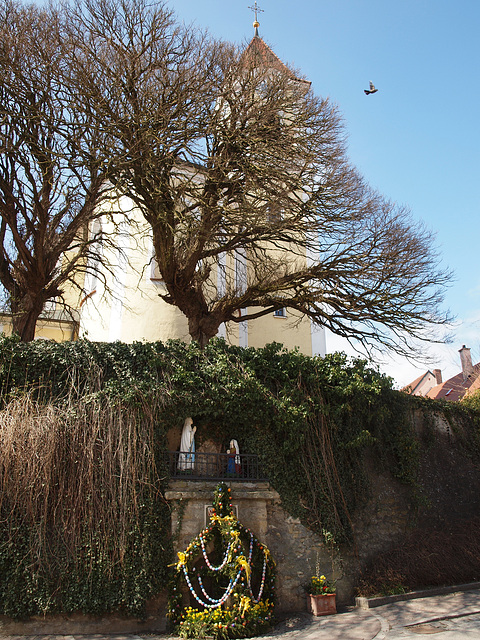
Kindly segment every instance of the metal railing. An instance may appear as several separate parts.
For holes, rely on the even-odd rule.
[[[207,453],[203,452],[187,453],[176,451],[167,451],[169,476],[175,479],[183,478],[191,480],[219,480],[252,481],[267,480],[261,468],[258,456],[253,454],[244,454],[232,456],[225,453]]]

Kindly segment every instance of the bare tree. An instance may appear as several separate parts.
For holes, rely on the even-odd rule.
[[[381,344],[401,353],[409,352],[415,338],[437,339],[433,332],[449,320],[440,308],[450,275],[440,269],[431,234],[410,218],[408,212],[373,192],[347,160],[342,122],[333,104],[314,95],[308,83],[282,64],[258,36],[243,53],[179,25],[164,5],[150,5],[144,0],[87,0],[69,21],[80,44],[77,64],[89,80],[85,90],[92,103],[92,112],[112,137],[114,159],[109,165],[109,178],[118,190],[130,196],[152,227],[156,259],[167,290],[162,299],[179,308],[188,319],[190,335],[203,345],[216,333],[221,323],[252,320],[286,306],[341,335],[367,345]]]
[[[105,181],[105,145],[101,143],[105,135],[88,116],[85,107],[79,108],[79,94],[75,89],[79,80],[73,65],[73,43],[68,40],[61,15],[52,8],[39,8],[6,2],[0,13],[0,234],[2,246],[0,257],[0,281],[7,293],[13,317],[13,329],[25,341],[33,340],[37,320],[47,301],[62,296],[67,283],[78,283],[78,273],[87,271],[94,262],[86,260],[87,248],[99,238],[92,238],[86,233],[88,224],[97,214],[95,208],[110,186]]]

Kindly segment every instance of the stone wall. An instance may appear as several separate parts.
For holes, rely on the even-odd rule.
[[[145,620],[140,620],[116,613],[112,613],[100,615],[89,615],[81,613],[48,615],[42,616],[33,616],[27,620],[14,620],[6,616],[0,616],[0,638],[19,636],[58,636],[63,638],[74,635],[87,635],[91,636],[113,634],[117,635],[131,634],[140,635],[154,632],[163,633],[167,630],[166,619],[166,594],[162,593],[148,603]]]
[[[442,526],[446,522],[473,518],[480,515],[480,460],[475,453],[479,446],[471,442],[479,436],[459,421],[450,424],[441,413],[434,415],[433,420],[429,422],[422,413],[418,412],[415,416],[415,423],[417,434],[422,445],[422,454],[420,462],[420,485],[425,497],[425,506],[418,512],[418,527]]]
[[[344,594],[352,594],[362,568],[381,553],[399,545],[406,534],[416,531],[421,535],[430,530],[443,531],[459,523],[466,522],[480,515],[480,460],[475,455],[475,448],[468,443],[473,434],[461,422],[449,423],[443,414],[431,415],[418,412],[412,416],[419,444],[419,465],[418,482],[416,486],[404,485],[394,478],[387,468],[380,469],[376,459],[367,457],[366,461],[370,486],[363,505],[354,513],[355,551],[341,550],[343,569],[348,568],[344,580]]]

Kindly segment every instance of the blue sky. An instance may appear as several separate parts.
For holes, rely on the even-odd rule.
[[[335,102],[343,115],[348,136],[350,159],[371,185],[389,199],[409,207],[414,218],[422,221],[437,234],[437,245],[445,265],[452,269],[456,277],[446,297],[445,305],[456,317],[453,344],[433,349],[434,361],[429,367],[441,368],[445,379],[460,370],[458,349],[464,344],[471,347],[474,362],[480,361],[480,269],[476,262],[479,253],[480,201],[478,190],[480,171],[480,73],[480,0],[305,0],[301,4],[285,0],[258,0],[260,28],[259,33],[281,59],[297,68],[311,81],[314,92]],[[168,4],[182,20],[238,44],[247,43],[253,35],[253,0],[177,0]],[[400,384],[406,384],[428,368],[425,364],[413,366],[405,361],[396,361],[380,366]],[[331,336],[327,336],[327,350],[335,350],[346,346]],[[367,97],[363,91],[372,79],[379,92]]]

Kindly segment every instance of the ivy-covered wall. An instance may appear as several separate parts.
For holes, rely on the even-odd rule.
[[[225,448],[231,437],[241,442],[241,453],[258,453],[273,488],[279,493],[285,511],[316,533],[345,547],[354,547],[353,516],[371,497],[369,465],[404,484],[412,505],[421,503],[420,461],[422,452],[436,436],[434,428],[419,438],[413,417],[418,409],[427,417],[433,407],[443,414],[443,405],[429,403],[392,390],[392,383],[361,360],[348,360],[342,353],[313,359],[273,344],[261,349],[239,349],[214,340],[202,352],[195,343],[93,343],[86,341],[59,344],[45,341],[23,344],[10,337],[0,341],[0,386],[2,393],[0,475],[0,613],[16,617],[59,611],[100,612],[118,610],[142,617],[146,601],[165,586],[172,555],[168,507],[163,497],[168,480],[163,458],[169,430],[182,425],[186,416],[195,417],[197,444],[214,439]],[[465,456],[479,456],[477,412],[447,406],[447,420],[463,423]]]

